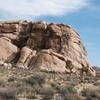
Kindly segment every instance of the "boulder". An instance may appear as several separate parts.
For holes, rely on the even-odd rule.
[[[19,51],[19,49],[17,47],[7,40],[3,38],[0,38],[0,59],[3,59],[1,60],[9,62],[12,61],[16,56],[16,55]]]
[[[45,49],[45,52],[42,52],[42,51],[37,54],[36,58],[34,58],[35,62],[32,64],[34,68],[38,68],[44,70],[50,71],[61,72],[65,72],[66,70],[66,63],[62,60],[58,58],[58,57],[54,55],[50,52],[49,51],[49,50],[46,51]]]
[[[21,51],[20,50],[20,55],[21,55],[16,65],[18,67],[23,67],[27,60],[28,58],[29,60],[29,56],[32,54],[32,50],[27,47],[23,47]]]

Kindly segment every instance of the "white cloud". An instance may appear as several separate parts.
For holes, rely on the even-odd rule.
[[[27,16],[57,16],[66,14],[72,12],[74,12],[85,6],[87,6],[88,2],[88,0],[0,0],[0,11],[6,12],[12,15],[17,16],[24,16],[22,17]],[[6,14],[5,14],[6,16],[8,15]]]

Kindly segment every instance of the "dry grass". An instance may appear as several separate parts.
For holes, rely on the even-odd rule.
[[[85,90],[81,92],[82,95],[79,96],[77,92],[78,91],[73,88],[79,84],[84,83],[82,84],[87,83],[93,84],[95,85],[97,81],[99,81],[100,78],[98,76],[96,77],[91,77],[85,76],[84,79],[82,77],[78,77],[74,75],[71,76],[69,75],[59,73],[43,71],[36,70],[32,70],[16,69],[7,70],[2,68],[1,70],[0,68],[0,87],[3,88],[9,88],[10,91],[5,91],[3,95],[6,95],[4,96],[0,96],[3,98],[1,100],[10,100],[8,99],[15,100],[21,100],[18,98],[25,98],[35,100],[35,99],[40,100],[83,100],[83,98],[91,100],[99,100],[99,93],[100,91],[96,90],[95,91],[95,92],[96,93]],[[92,98],[94,99],[90,99],[90,97]],[[100,85],[97,86],[100,87]],[[2,91],[1,88],[0,91]],[[94,94],[95,98],[93,96]],[[13,96],[11,95],[13,94]],[[13,93],[12,92],[13,90]],[[10,97],[12,98],[9,98]],[[60,99],[57,99],[58,98]]]

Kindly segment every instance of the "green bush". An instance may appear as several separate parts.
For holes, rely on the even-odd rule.
[[[87,98],[85,99],[87,100],[100,100],[100,90],[92,89],[85,89],[82,91],[82,95]]]
[[[55,93],[55,89],[50,87],[45,87],[47,88],[39,88],[41,89],[37,92],[40,94],[47,95],[53,95]]]
[[[43,100],[51,100],[51,99],[55,93],[56,92],[54,88],[50,87],[45,87],[47,88],[41,88],[38,92],[38,94],[44,95]]]
[[[24,82],[29,85],[34,86],[32,85],[37,85],[37,84],[41,86],[43,86],[41,85],[45,83],[45,77],[44,76],[36,75],[34,76],[32,76],[27,79],[24,79]]]
[[[55,85],[54,87],[58,92],[59,93],[63,95],[65,95],[71,93],[76,93],[76,92],[72,86],[65,86]]]

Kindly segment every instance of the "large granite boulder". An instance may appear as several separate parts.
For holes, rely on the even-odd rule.
[[[0,38],[0,59],[6,62],[11,62],[16,56],[16,55],[19,51],[18,47],[17,47],[10,42],[10,41],[5,38]]]
[[[73,73],[80,74],[84,74],[94,75],[95,77],[95,72],[94,70],[89,63],[87,57],[87,52],[82,42],[81,43],[80,35],[73,29],[69,26],[65,24],[58,24],[50,23],[50,24],[43,21],[38,22],[18,21],[0,21],[0,59],[4,59],[4,61],[8,61],[12,63],[13,59],[18,59],[14,62],[13,62],[16,67],[22,67],[35,68],[43,70],[59,72]],[[10,60],[8,59],[11,58]],[[3,50],[3,54],[2,52]]]

